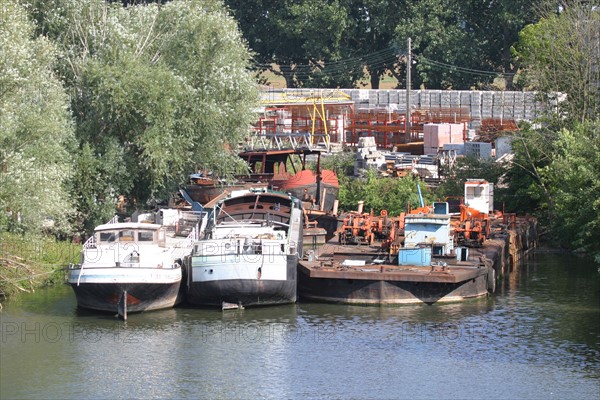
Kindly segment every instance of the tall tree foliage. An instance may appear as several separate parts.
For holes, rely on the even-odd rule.
[[[406,20],[410,2],[404,1],[356,0],[346,0],[346,7],[348,11],[348,24],[350,28],[344,38],[343,44],[346,54],[350,57],[359,57],[362,66],[368,74],[371,88],[378,89],[381,78],[388,73],[396,77],[399,81],[403,81],[403,70],[400,62],[401,54],[406,55],[406,40],[396,41],[394,35],[396,26]]]
[[[497,76],[505,76],[510,87],[512,75],[519,67],[511,58],[510,47],[517,39],[519,30],[536,19],[534,11],[537,6],[551,0],[537,0],[530,2],[517,2],[485,0],[426,0],[418,1],[344,0],[329,1],[317,0],[287,1],[257,0],[246,1],[226,0],[256,56],[259,69],[272,71],[285,77],[287,87],[354,87],[368,75],[371,87],[377,89],[384,74],[392,74],[404,86],[407,38],[413,38],[414,53],[419,56],[414,76],[414,85],[435,88],[456,88],[485,87],[491,84]]]
[[[520,30],[528,24],[538,21],[538,10],[548,4],[553,4],[554,0],[510,1],[499,1],[463,0],[456,3],[460,16],[460,23],[468,37],[468,45],[472,46],[471,52],[467,53],[469,61],[468,68],[496,72],[505,79],[507,88],[513,89],[513,76],[518,71],[519,65],[514,59],[511,52],[511,48],[518,39]],[[493,81],[494,75],[475,75],[483,83]]]
[[[68,108],[68,98],[59,80],[52,71],[56,60],[56,50],[48,40],[34,35],[34,25],[29,19],[26,9],[16,1],[6,0],[0,6],[0,222],[0,226],[27,231],[38,231],[44,228],[67,232],[69,228],[69,217],[74,211],[64,185],[71,173],[69,153],[65,150],[73,139],[73,127]]]
[[[523,64],[525,73],[523,77],[526,85],[545,94],[547,98],[553,102],[558,115],[564,122],[575,121],[581,122],[600,117],[600,10],[586,2],[568,1],[560,13],[548,13],[538,23],[526,26],[520,33],[520,39],[514,50],[515,57]],[[566,95],[564,99],[560,94]]]
[[[556,127],[551,124],[542,128],[535,129],[531,126],[522,124],[520,131],[513,133],[512,145],[514,157],[504,179],[510,186],[505,200],[506,210],[510,212],[536,214],[546,226],[555,218],[555,207],[551,189],[543,179],[542,171],[551,164],[556,144]]]
[[[467,0],[424,0],[417,2],[412,2],[407,5],[407,18],[399,23],[396,29],[396,37],[398,41],[405,41],[407,37],[412,37],[416,63],[414,78],[414,85],[430,88],[452,89],[488,88],[498,76],[505,78],[510,89],[512,82],[512,77],[518,67],[511,58],[510,48],[518,38],[518,32],[527,24],[536,21],[535,7],[547,0],[522,2]]]
[[[560,129],[553,155],[553,162],[540,171],[542,180],[550,189],[555,207],[554,217],[551,222],[561,242],[568,247],[581,248],[594,256],[600,264],[600,120],[576,125],[571,129]]]
[[[221,2],[214,0],[197,1],[187,0],[175,1],[164,4],[131,5],[127,7],[98,0],[54,0],[53,8],[40,5],[48,35],[58,42],[62,49],[63,63],[59,69],[69,87],[80,146],[77,177],[73,187],[84,215],[97,217],[87,221],[89,226],[101,222],[120,193],[139,203],[158,197],[164,197],[196,169],[207,169],[226,175],[237,169],[240,163],[231,150],[242,140],[254,115],[253,111],[258,98],[256,88],[248,71],[249,53],[233,19],[227,15]],[[86,179],[87,185],[78,185]]]
[[[335,65],[335,61],[343,57],[340,45],[347,28],[347,11],[339,1],[311,0],[294,1],[290,0],[255,0],[251,1],[241,0],[224,0],[239,23],[251,49],[255,52],[254,59],[257,71],[270,71],[283,77],[290,88],[308,86],[316,87],[320,85],[333,87],[351,83],[348,79],[356,74],[356,65]],[[334,71],[326,65],[333,61]]]
[[[546,220],[557,240],[569,247],[578,247],[592,253],[600,263],[600,250],[598,246],[599,206],[597,201],[600,152],[598,132],[600,127],[598,111],[600,72],[600,12],[592,3],[576,1],[563,1],[561,9],[547,13],[538,23],[526,27],[520,34],[520,40],[514,50],[525,71],[524,76],[529,87],[539,91],[540,95],[548,101],[548,116],[539,122],[540,128],[525,130],[513,144],[515,151],[515,161],[511,175],[526,180],[519,186],[532,194],[531,201],[541,210],[546,211]]]
[[[381,76],[390,71],[396,73],[399,51],[393,42],[394,28],[404,10],[403,2],[362,0],[338,0],[334,1],[314,0],[288,1],[256,0],[252,1],[226,0],[255,54],[258,72],[267,70],[284,77],[287,87],[352,87],[365,77],[365,71],[369,74],[372,87],[378,88]]]
[[[407,18],[398,23],[395,32],[397,40],[404,42],[410,37],[412,41],[412,51],[415,55],[414,59],[416,63],[412,77],[413,81],[413,87],[442,88],[461,88],[473,82],[473,76],[459,73],[451,68],[452,65],[463,66],[472,61],[474,49],[466,33],[460,25],[460,14],[457,9],[455,0],[426,0],[407,4]]]

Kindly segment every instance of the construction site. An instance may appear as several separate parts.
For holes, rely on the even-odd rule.
[[[378,149],[402,151],[414,154],[426,154],[443,150],[443,144],[460,144],[474,140],[495,145],[494,141],[506,132],[515,132],[519,120],[533,120],[542,108],[535,100],[535,94],[531,92],[432,91],[378,90],[293,89],[263,90],[260,114],[248,146],[255,148],[293,148],[300,147],[319,148],[327,152],[334,152],[344,148],[356,148],[361,137],[373,137]],[[436,134],[431,147],[427,142],[426,125],[452,124],[454,133],[460,124],[461,138],[454,135],[446,142],[442,133]]]
[[[244,144],[247,150],[268,149],[303,149],[318,150],[326,154],[352,150],[356,154],[354,175],[360,175],[368,169],[377,169],[385,176],[401,176],[408,173],[415,173],[426,179],[434,181],[440,178],[438,170],[441,165],[452,165],[458,156],[473,156],[477,158],[499,160],[511,153],[510,134],[518,130],[518,121],[533,121],[542,109],[533,92],[496,92],[474,91],[405,90],[327,89],[273,89],[265,88],[262,93],[262,106],[252,133]]]

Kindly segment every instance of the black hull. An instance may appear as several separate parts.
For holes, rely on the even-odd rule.
[[[121,284],[113,283],[83,283],[78,286],[76,283],[71,284],[76,296],[77,302],[79,307],[100,311],[114,312],[118,312],[118,303],[122,296],[124,291],[127,291],[127,313],[171,308],[183,300],[180,290],[181,284],[178,282],[165,284],[155,283],[125,283]]]
[[[193,282],[193,277],[190,273],[190,280],[187,292],[187,302],[194,305],[215,306],[221,307],[223,303],[241,304],[243,306],[254,306],[284,304],[295,303],[297,298],[297,257],[289,255],[287,263],[287,280],[236,279],[199,282]]]
[[[299,283],[299,294],[302,299],[329,303],[375,305],[424,303],[431,304],[438,302],[446,302],[457,301],[484,296],[488,295],[488,287],[487,274],[482,274],[466,281],[454,283],[430,282],[418,282],[383,280],[331,278],[312,278],[301,271],[298,275]]]

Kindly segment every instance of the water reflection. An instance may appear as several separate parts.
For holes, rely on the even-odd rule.
[[[113,315],[78,310],[70,287],[48,289],[6,305],[0,316],[2,328],[0,398],[107,398],[124,397],[147,398],[290,398],[307,397],[330,398],[396,398],[401,397],[470,398],[537,398],[556,397],[597,398],[600,360],[600,274],[592,263],[542,252],[507,278],[494,296],[462,303],[374,307],[309,303],[223,312],[215,309],[182,308],[130,315],[126,324]]]

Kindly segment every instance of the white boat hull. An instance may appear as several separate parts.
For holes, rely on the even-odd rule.
[[[173,307],[181,301],[183,297],[181,293],[182,269],[176,268],[164,270],[141,268],[113,267],[111,268],[91,268],[85,269],[75,268],[70,270],[68,280],[73,289],[77,299],[78,306],[99,311],[118,312],[118,304],[125,291],[127,293],[127,312],[136,312],[154,310]]]

